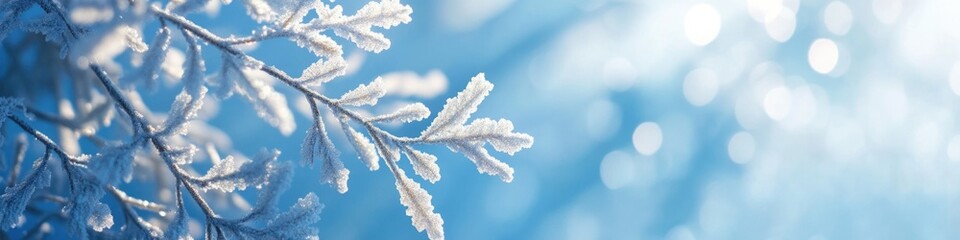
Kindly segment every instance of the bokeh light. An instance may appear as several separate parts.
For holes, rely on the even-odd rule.
[[[727,149],[729,157],[733,162],[740,164],[744,164],[749,162],[753,158],[757,148],[756,141],[750,133],[746,132],[738,132],[730,138]]]
[[[633,133],[633,144],[634,148],[638,153],[649,156],[655,154],[660,148],[663,142],[663,133],[659,125],[653,122],[644,122],[636,127]]]
[[[823,14],[823,19],[827,30],[836,35],[844,35],[848,33],[853,23],[853,18],[851,10],[845,2],[841,1],[832,1],[825,7]]]
[[[785,8],[781,8],[776,15],[766,20],[764,26],[769,37],[778,42],[787,42],[794,34],[797,22],[796,21],[796,17],[792,9]]]
[[[722,26],[722,19],[720,13],[711,5],[702,3],[691,6],[684,17],[684,30],[689,41],[695,45],[702,46],[709,44],[716,38],[720,31]]]
[[[719,88],[719,81],[716,73],[709,69],[701,68],[690,72],[684,79],[683,88],[683,95],[690,104],[696,106],[703,106],[711,102],[717,95]]]
[[[615,151],[604,156],[600,166],[600,176],[605,186],[610,189],[618,189],[632,183],[636,174],[635,169],[635,159],[628,153],[620,151]]]
[[[839,50],[837,45],[833,40],[821,38],[814,41],[810,46],[808,54],[808,60],[812,69],[819,73],[824,74],[830,73],[836,67],[839,60]]]

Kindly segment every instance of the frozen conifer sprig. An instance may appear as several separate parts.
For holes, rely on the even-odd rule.
[[[236,94],[244,97],[256,111],[258,116],[287,136],[297,128],[285,96],[274,88],[275,81],[291,87],[307,98],[313,119],[301,146],[301,165],[319,166],[321,182],[332,185],[340,194],[347,191],[350,171],[346,168],[323,120],[321,111],[332,114],[360,159],[371,170],[378,170],[381,158],[395,178],[400,200],[417,231],[426,231],[430,239],[443,239],[443,220],[431,204],[431,196],[397,164],[406,155],[415,173],[433,184],[441,177],[436,156],[416,149],[421,145],[438,144],[462,154],[476,165],[479,172],[497,176],[506,182],[512,181],[514,169],[490,155],[485,146],[488,142],[496,151],[511,154],[532,146],[533,138],[526,134],[513,132],[512,121],[482,118],[466,123],[493,86],[482,73],[473,78],[462,92],[449,100],[428,128],[417,137],[400,137],[380,128],[378,124],[389,122],[408,123],[429,118],[431,112],[423,103],[414,103],[385,114],[368,116],[357,109],[377,104],[386,92],[379,78],[332,99],[315,88],[345,74],[344,49],[327,32],[354,43],[361,50],[380,52],[389,48],[392,42],[375,28],[387,29],[411,21],[412,8],[395,0],[383,0],[368,3],[353,14],[345,14],[341,6],[328,6],[318,0],[242,1],[250,16],[263,25],[250,36],[224,38],[211,32],[187,19],[184,15],[203,9],[209,0],[170,1],[165,6],[147,1],[106,0],[92,6],[111,10],[115,15],[109,20],[78,17],[54,0],[15,0],[0,4],[0,17],[13,17],[0,22],[0,38],[14,26],[24,26],[24,30],[46,35],[47,40],[58,44],[69,62],[93,72],[93,78],[78,77],[79,89],[90,92],[84,101],[100,99],[115,103],[121,114],[102,111],[105,126],[114,117],[125,118],[131,137],[116,144],[100,140],[102,147],[93,155],[71,155],[18,118],[7,116],[39,140],[51,151],[63,161],[63,171],[70,184],[70,201],[63,204],[70,228],[80,236],[108,236],[132,238],[189,238],[184,199],[190,199],[201,208],[205,238],[252,238],[289,239],[311,237],[318,233],[310,225],[317,221],[323,206],[312,192],[285,211],[276,210],[277,197],[290,185],[293,165],[278,160],[279,150],[264,151],[251,160],[239,155],[219,159],[218,148],[207,142],[205,155],[215,163],[205,174],[198,174],[191,164],[198,156],[198,145],[205,144],[194,127],[203,106]],[[245,53],[234,46],[276,38],[288,39],[319,58],[296,78]],[[127,195],[115,186],[121,180],[129,183],[135,165],[151,160],[175,178],[166,188],[175,193],[175,206],[142,201]],[[217,214],[206,199],[205,191],[228,193],[251,186],[260,189],[257,202],[247,215],[239,218],[227,218]],[[143,104],[136,89],[138,84],[152,90],[160,73],[184,83],[166,118],[158,117]],[[44,176],[50,176],[45,160],[37,164],[29,179],[40,179],[18,184],[12,197],[45,188]],[[172,36],[177,31],[183,36],[187,51],[182,68],[163,66],[170,56]],[[113,57],[127,49],[143,54],[143,62],[131,74],[118,70]],[[100,200],[107,192],[120,201],[123,220],[120,232],[110,232],[114,215]],[[201,52],[204,43],[221,53],[222,67],[209,76]],[[20,13],[31,4],[38,4],[47,14],[27,24],[18,24]],[[140,38],[143,24],[155,19],[162,26],[149,45]],[[158,226],[141,218],[134,208],[154,211],[163,219]],[[61,124],[69,120],[45,117],[65,129],[77,124]],[[126,44],[118,48],[108,42],[121,38]],[[117,75],[125,88],[119,88],[113,80]],[[310,11],[316,12],[316,19],[304,19]]]

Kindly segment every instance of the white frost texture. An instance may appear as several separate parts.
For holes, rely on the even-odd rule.
[[[308,192],[288,207],[280,207],[282,193],[292,186],[295,163],[318,172],[315,178],[342,194],[348,191],[352,163],[376,172],[383,165],[394,178],[399,199],[415,229],[430,239],[444,239],[444,221],[432,202],[433,197],[400,166],[405,155],[415,175],[432,184],[441,179],[440,156],[424,150],[427,145],[444,146],[474,163],[478,171],[511,182],[515,169],[490,154],[488,148],[511,156],[533,145],[533,136],[515,131],[515,124],[507,119],[470,118],[494,87],[482,72],[474,76],[455,97],[450,98],[428,126],[419,122],[429,120],[433,111],[424,103],[404,100],[388,109],[376,104],[397,98],[434,98],[453,85],[442,71],[432,70],[422,77],[412,72],[385,73],[369,82],[342,84],[357,88],[329,94],[328,84],[358,70],[359,61],[345,59],[345,51],[358,56],[386,51],[393,44],[381,31],[411,22],[412,7],[397,0],[376,0],[346,9],[333,1],[295,0],[56,1],[52,0],[12,0],[0,2],[0,40],[12,35],[32,34],[47,42],[55,56],[68,64],[52,73],[70,84],[36,83],[48,91],[30,96],[0,97],[0,148],[10,145],[14,150],[8,167],[5,151],[0,168],[6,181],[0,200],[0,240],[12,233],[13,238],[39,239],[63,236],[85,239],[319,239],[317,224],[324,206],[316,193]],[[250,118],[274,128],[280,138],[306,132],[296,161],[285,160],[278,149],[234,149],[230,135],[207,121],[216,118],[222,104],[234,96],[253,113],[248,115],[233,112],[224,118]],[[306,68],[290,73],[249,53],[262,43],[274,39],[299,48],[313,58]],[[250,35],[218,35],[222,26],[203,26],[193,21],[198,12],[207,14],[203,21],[215,23],[222,4],[237,4],[259,27],[245,31]],[[309,106],[309,123],[298,123],[288,103],[301,102]],[[420,132],[419,136],[399,136],[390,131],[399,127],[404,132]],[[8,131],[19,135],[15,142],[4,141]],[[157,98],[156,92],[175,94],[169,99]],[[31,166],[22,166],[28,157],[36,159]],[[361,163],[345,161],[354,153]],[[256,201],[243,196],[256,191]],[[330,206],[338,208],[360,208],[364,206]],[[410,129],[415,124],[426,128]]]

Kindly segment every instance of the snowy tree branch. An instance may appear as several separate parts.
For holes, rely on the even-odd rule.
[[[81,92],[86,100],[107,95],[92,116],[110,115],[109,101],[129,120],[131,139],[118,145],[99,139],[100,151],[93,156],[74,156],[14,115],[2,114],[48,147],[47,156],[36,165],[31,177],[41,179],[49,173],[45,165],[51,151],[64,161],[64,171],[70,183],[71,193],[64,205],[69,211],[68,221],[74,231],[85,236],[88,228],[101,232],[113,225],[111,210],[98,200],[108,192],[121,203],[125,221],[122,236],[133,238],[188,238],[183,191],[201,208],[206,222],[205,237],[210,238],[253,238],[288,239],[315,236],[315,230],[308,225],[318,221],[323,206],[312,192],[285,211],[276,210],[277,195],[288,187],[293,170],[291,165],[277,160],[280,151],[265,151],[251,160],[238,156],[221,157],[210,143],[198,143],[188,124],[197,119],[211,86],[217,98],[226,98],[235,93],[246,98],[261,118],[288,136],[296,127],[285,96],[273,88],[271,77],[307,98],[313,123],[309,125],[301,150],[302,165],[320,165],[321,182],[334,186],[339,193],[346,193],[349,173],[328,134],[321,112],[326,111],[336,117],[361,160],[372,170],[378,170],[381,158],[395,179],[401,202],[417,231],[426,231],[430,239],[444,239],[443,220],[433,207],[430,194],[406,175],[397,163],[404,155],[411,161],[415,174],[433,184],[441,178],[436,156],[416,150],[418,146],[428,144],[444,145],[475,163],[479,172],[498,176],[507,183],[513,179],[513,168],[490,155],[485,146],[488,142],[494,150],[511,155],[533,145],[533,138],[527,134],[515,133],[512,121],[481,118],[466,124],[493,86],[482,73],[471,79],[465,89],[447,102],[427,129],[415,137],[398,136],[380,127],[385,122],[405,123],[426,120],[432,112],[422,103],[409,104],[390,113],[369,116],[356,108],[375,105],[387,93],[380,78],[337,97],[330,97],[313,89],[346,73],[342,46],[324,33],[330,32],[366,51],[379,52],[390,48],[390,40],[374,28],[387,29],[411,21],[412,8],[395,0],[384,0],[367,3],[353,15],[344,14],[342,7],[311,0],[272,1],[254,0],[243,1],[250,16],[265,26],[247,37],[221,37],[187,19],[185,14],[201,9],[207,0],[170,1],[165,7],[143,1],[126,1],[124,6],[112,6],[119,16],[91,24],[68,19],[64,6],[52,0],[14,0],[16,4],[37,3],[47,14],[30,29],[61,45],[61,56],[70,55],[70,60],[93,72],[94,85],[78,80],[74,84],[86,90],[97,89],[101,92]],[[145,53],[147,62],[131,75],[124,75],[119,78],[124,87],[137,82],[153,83],[167,57],[172,33],[179,28],[188,47],[181,71],[163,70],[183,83],[183,89],[173,102],[170,112],[160,125],[135,91],[120,88],[112,78],[113,57],[124,50],[101,46],[97,41],[124,40],[128,49]],[[173,175],[176,200],[175,214],[163,231],[142,219],[133,208],[165,213],[168,209],[160,204],[130,197],[114,186],[119,180],[130,181],[133,164],[141,149],[149,149],[151,144],[161,160],[149,162]],[[296,77],[247,54],[235,45],[285,37],[321,58]],[[254,185],[261,190],[256,205],[246,217],[230,219],[219,216],[200,192],[212,190],[227,193]],[[50,115],[31,109],[39,118],[76,131],[95,119],[87,116],[76,118]],[[207,77],[201,41],[220,51],[224,61],[218,75]],[[199,177],[189,166],[199,146],[205,146],[214,166]],[[140,23],[154,18],[162,25],[154,42],[148,45],[140,39]],[[10,2],[0,5],[7,16],[17,16],[24,8]],[[26,191],[45,186],[33,183],[14,186]],[[0,37],[12,23],[15,19],[0,22]],[[317,11],[317,18],[304,21],[309,10]]]

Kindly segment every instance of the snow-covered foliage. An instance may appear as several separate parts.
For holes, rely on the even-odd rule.
[[[314,121],[306,126],[300,154],[300,165],[319,167],[318,179],[343,194],[348,191],[349,173],[330,131],[341,131],[362,163],[373,172],[385,164],[396,181],[399,198],[416,231],[426,231],[429,239],[444,239],[443,220],[431,202],[432,196],[405,173],[397,162],[405,155],[416,174],[432,184],[441,179],[437,156],[417,149],[428,144],[442,145],[474,162],[479,172],[495,175],[510,183],[514,169],[490,155],[485,145],[509,155],[532,146],[533,137],[515,131],[511,121],[482,118],[466,123],[494,86],[480,72],[457,96],[449,99],[429,126],[417,137],[398,136],[381,128],[380,124],[402,124],[429,119],[432,111],[423,103],[409,103],[390,112],[371,115],[366,108],[376,105],[390,91],[412,92],[400,81],[377,79],[335,96],[319,91],[320,87],[347,73],[348,65],[340,41],[348,41],[361,50],[377,53],[389,49],[392,42],[379,30],[410,22],[413,9],[397,0],[372,1],[352,13],[318,0],[242,0],[232,4],[243,4],[249,17],[263,25],[248,36],[219,36],[190,20],[188,15],[222,3],[209,0],[142,1],[87,0],[67,3],[51,0],[11,0],[0,3],[0,40],[14,32],[42,35],[66,64],[56,81],[67,83],[47,85],[57,109],[46,109],[30,96],[0,96],[0,137],[6,136],[3,123],[12,123],[41,143],[45,151],[21,178],[19,171],[26,154],[27,137],[19,139],[0,202],[0,226],[8,233],[39,237],[52,231],[67,231],[76,238],[166,239],[219,238],[314,239],[319,234],[314,226],[324,206],[315,193],[308,193],[283,212],[277,207],[280,194],[290,187],[295,166],[282,159],[279,150],[263,150],[251,159],[231,147],[227,135],[203,121],[215,113],[219,102],[235,95],[242,96],[261,119],[287,137],[298,128],[287,100],[306,98]],[[270,39],[286,39],[318,57],[297,78],[246,53],[240,46]],[[258,193],[256,204],[234,218],[213,197],[240,198],[236,191],[255,188]],[[140,90],[151,91],[177,85],[179,93],[169,102],[169,111],[155,112],[146,104]],[[123,187],[134,180],[155,183],[157,196],[130,196]],[[56,131],[56,142],[33,126],[37,122],[49,122]],[[209,69],[203,51],[219,52],[219,69]],[[155,36],[147,43],[143,36],[156,24]],[[129,64],[118,62],[124,52],[131,55]],[[189,212],[189,202],[195,203],[201,212]],[[200,222],[202,231],[193,231],[192,222]],[[89,139],[94,147],[79,144],[80,139]],[[337,121],[328,129],[327,114]],[[38,9],[38,14],[26,14],[31,9]],[[71,94],[61,94],[65,87]]]
[[[22,213],[26,207],[29,200],[37,190],[47,187],[50,183],[51,173],[48,168],[47,161],[49,157],[49,152],[42,158],[37,160],[31,173],[21,182],[11,186],[9,184],[3,193],[0,197],[0,210],[0,215],[0,225],[4,229],[10,229],[23,223],[20,220]],[[13,180],[16,178],[12,177],[9,179]],[[14,183],[12,180],[8,183]]]

